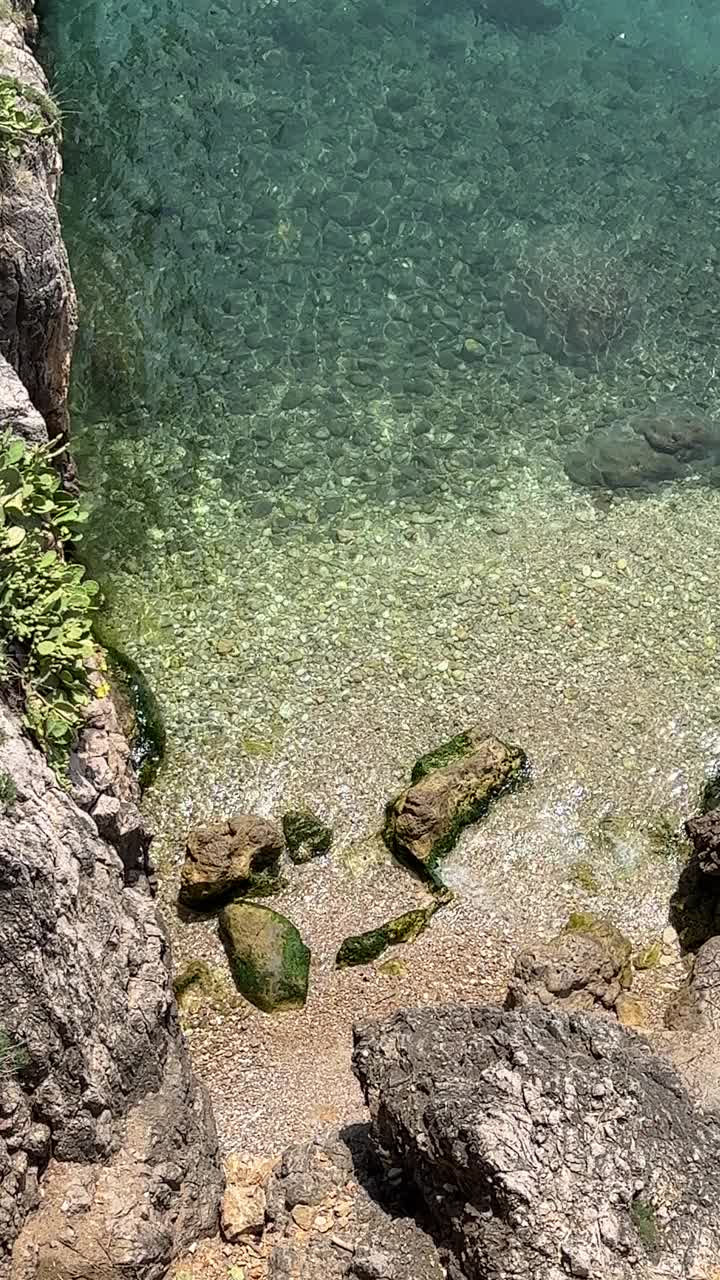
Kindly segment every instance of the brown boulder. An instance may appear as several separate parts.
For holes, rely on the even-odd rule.
[[[271,822],[250,813],[212,823],[188,835],[180,889],[180,901],[194,908],[208,907],[233,893],[245,893],[258,886],[258,878],[264,878],[266,888],[268,879],[276,877],[283,844],[281,833]]]
[[[571,917],[565,929],[548,941],[526,949],[517,956],[506,999],[506,1007],[512,1009],[538,1005],[556,1005],[567,1011],[584,1011],[600,1005],[608,1009],[614,1009],[623,991],[630,987],[632,979],[631,962],[631,944],[617,928],[603,918],[579,914]]]
[[[525,755],[518,747],[508,745],[492,735],[478,730],[472,730],[461,734],[417,761],[411,774],[411,786],[389,804],[383,838],[393,853],[416,864],[433,878],[436,865],[454,846],[462,829],[482,816],[493,799],[524,777],[527,767]]]

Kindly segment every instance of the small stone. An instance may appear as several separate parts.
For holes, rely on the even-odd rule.
[[[647,1014],[641,1002],[635,997],[623,991],[617,998],[615,1005],[615,1009],[618,1019],[622,1025],[632,1028],[643,1028],[649,1025]]]
[[[234,642],[228,638],[221,638],[216,641],[215,648],[219,656],[226,656],[232,653],[234,649]]]
[[[667,925],[663,930],[661,936],[663,944],[668,947],[674,947],[678,941],[678,935],[676,929],[671,925]]]
[[[312,1230],[316,1218],[317,1210],[315,1207],[302,1203],[294,1206],[291,1212],[293,1219],[297,1226],[306,1231]]]
[[[262,1234],[265,1222],[266,1198],[264,1188],[259,1185],[244,1185],[230,1184],[224,1194],[221,1207],[221,1228],[224,1239],[230,1243],[237,1243],[249,1236]]]

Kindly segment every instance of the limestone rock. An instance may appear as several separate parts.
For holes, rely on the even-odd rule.
[[[9,1078],[0,1080],[0,1269],[15,1241],[15,1280],[51,1274],[59,1280],[120,1280],[131,1275],[139,1280],[159,1280],[174,1254],[200,1235],[215,1230],[222,1181],[214,1125],[205,1092],[194,1081],[172,998],[168,949],[151,897],[141,885],[128,886],[120,857],[99,836],[93,820],[77,806],[24,737],[15,718],[0,704],[0,766],[13,780],[18,794],[10,815],[0,811],[0,1027],[7,1042],[22,1049]],[[69,1219],[63,1207],[68,1198],[79,1210]]]
[[[299,864],[326,853],[332,844],[333,830],[308,808],[287,812],[282,819],[283,831],[289,855],[292,861]]]
[[[265,1191],[261,1185],[229,1185],[224,1193],[221,1209],[221,1227],[224,1238],[231,1243],[237,1243],[250,1236],[262,1234],[265,1223]]]
[[[282,837],[273,823],[251,814],[245,814],[215,822],[188,835],[180,889],[180,900],[187,905],[197,908],[209,907],[233,893],[249,892],[258,876],[276,877],[282,849]]]
[[[354,1064],[370,1108],[374,1138],[383,1155],[401,1167],[406,1185],[414,1189],[431,1223],[450,1276],[472,1280],[565,1280],[569,1275],[595,1280],[652,1280],[656,1277],[709,1277],[720,1264],[720,1228],[715,1210],[720,1187],[720,1135],[716,1125],[695,1108],[676,1075],[641,1038],[607,1019],[535,1008],[515,1013],[476,1005],[407,1011],[356,1030]]]
[[[571,916],[565,929],[548,941],[525,949],[517,957],[506,1000],[506,1008],[522,1008],[536,1004],[544,1006],[554,1004],[566,1010],[591,1010],[596,1004],[612,1010],[623,991],[629,988],[632,980],[631,959],[632,948],[628,939],[607,920],[587,914]]]
[[[526,759],[523,752],[480,730],[471,730],[456,737],[417,761],[411,774],[411,786],[388,805],[384,837],[390,850],[432,876],[438,863],[454,845],[462,829],[482,815],[496,796],[518,782],[526,772]]]
[[[714,936],[704,943],[693,957],[687,984],[671,1004],[666,1015],[666,1025],[675,1029],[695,1032],[720,1031],[720,936]]]
[[[62,166],[56,138],[49,135],[38,138],[23,148],[23,167],[8,164],[3,169],[3,210],[0,228],[0,354],[17,374],[38,414],[44,419],[48,436],[53,439],[67,434],[67,399],[72,351],[77,322],[77,306],[56,208]],[[0,51],[4,76],[13,78],[44,94],[49,93],[46,78],[24,42],[22,22],[0,21]],[[38,420],[24,414],[11,425],[27,438],[39,439]],[[28,11],[18,5],[17,14]]]
[[[715,808],[687,821],[685,825],[685,831],[692,844],[700,870],[705,874],[714,875],[720,874],[720,808]]]
[[[356,1126],[340,1135],[333,1134],[287,1150],[267,1189],[267,1211],[272,1227],[273,1246],[269,1260],[269,1280],[376,1280],[444,1280],[445,1274],[434,1242],[417,1223],[391,1183],[383,1177],[368,1145],[365,1127]]]
[[[219,918],[219,929],[236,986],[249,1001],[265,1012],[271,1012],[302,1007],[306,1000],[309,976],[310,954],[294,924],[284,916],[267,907],[251,902],[237,902],[224,907]]]

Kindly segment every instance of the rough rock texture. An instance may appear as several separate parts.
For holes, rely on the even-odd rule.
[[[247,999],[266,1013],[302,1007],[306,1000],[309,976],[310,954],[294,924],[284,916],[270,908],[251,902],[237,902],[224,907],[219,918],[219,929],[236,986]]]
[[[260,1236],[264,1230],[266,1214],[266,1198],[265,1185],[272,1170],[273,1160],[246,1163],[238,1155],[230,1155],[226,1163],[226,1187],[221,1206],[221,1228],[223,1236],[229,1243],[237,1243],[249,1238]]]
[[[604,1018],[534,1009],[515,1013],[471,1005],[402,1012],[383,1023],[372,1023],[356,1031],[354,1063],[370,1108],[375,1139],[418,1191],[443,1246],[451,1280],[566,1280],[570,1276],[596,1280],[656,1280],[663,1278],[710,1280],[720,1265],[720,1226],[715,1209],[720,1186],[720,1129],[695,1108],[677,1077],[640,1038]]]
[[[77,321],[76,301],[55,205],[61,173],[61,163],[56,139],[43,136],[24,148],[21,163],[7,167],[3,173],[3,197],[0,203],[0,353],[19,376],[36,410],[44,418],[51,439],[67,434],[67,398],[71,357]],[[3,74],[44,93],[48,93],[47,81],[25,43],[22,22],[9,18],[0,19],[0,52]],[[11,8],[21,16],[29,7],[11,0]]]
[[[364,1131],[349,1132],[290,1149],[267,1188],[267,1209],[270,1225],[269,1280],[444,1280],[445,1273],[432,1240],[416,1223],[398,1197],[398,1181],[383,1178],[379,1168],[374,1167]]]
[[[166,943],[148,893],[125,885],[121,861],[23,737],[14,718],[0,704],[0,768],[12,778],[18,795],[8,811],[0,812],[0,1027],[7,1042],[21,1047],[16,1069],[0,1081],[0,1271],[16,1236],[16,1280],[37,1276],[153,1280],[160,1276],[174,1252],[215,1226],[221,1185],[215,1130],[205,1094],[193,1081],[172,998]],[[62,1207],[66,1200],[78,1210],[67,1217]]]
[[[462,828],[482,816],[493,799],[521,778],[527,768],[523,751],[479,730],[472,730],[458,736],[416,762],[411,777],[411,786],[388,805],[384,837],[392,852],[432,874],[438,862],[453,846]]]
[[[25,388],[12,367],[0,355],[0,403],[2,414],[2,427],[21,437],[31,444],[40,444],[47,440],[47,430],[44,420],[32,404]]]
[[[617,489],[651,489],[664,482],[683,478],[695,473],[704,473],[713,477],[720,462],[720,427],[690,407],[670,403],[643,414],[637,414],[594,431],[587,437],[582,449],[571,451],[565,465],[569,478],[581,486]]]
[[[209,906],[233,893],[249,891],[258,874],[276,876],[283,846],[282,836],[275,824],[251,814],[244,814],[225,820],[217,821],[188,835],[180,889],[180,900],[189,906],[201,908]]]
[[[700,870],[705,874],[714,875],[720,874],[720,808],[715,808],[686,822],[685,829],[687,835],[692,844]]]
[[[632,980],[631,959],[632,947],[628,939],[607,920],[587,915],[571,917],[567,927],[549,941],[527,948],[517,956],[506,999],[506,1008],[523,1008],[536,1004],[546,1006],[553,1004],[568,1011],[590,1010],[595,1006],[613,1010],[624,991],[630,988]]]
[[[113,698],[107,695],[96,697],[84,710],[84,724],[76,750],[72,753],[69,767],[70,793],[76,804],[90,814],[101,837],[113,846],[123,862],[126,883],[135,883],[151,874],[149,851],[152,839],[152,831],[139,809],[140,788],[130,761],[130,748],[121,728]],[[97,671],[92,678],[96,686],[102,686],[102,676]]]
[[[711,938],[700,947],[693,958],[687,984],[671,1004],[666,1015],[667,1025],[675,1029],[693,1032],[720,1030],[720,935]]]

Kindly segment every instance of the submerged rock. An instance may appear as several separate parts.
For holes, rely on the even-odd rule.
[[[390,946],[414,941],[428,925],[432,917],[442,904],[437,900],[425,907],[412,910],[395,917],[376,928],[357,935],[349,936],[342,943],[336,955],[336,967],[341,968],[368,963],[377,958]]]
[[[188,835],[179,896],[182,903],[195,908],[205,908],[234,893],[266,891],[278,874],[278,867],[283,845],[281,834],[274,824],[255,815],[245,814],[210,824]]]
[[[326,824],[309,809],[302,809],[286,813],[282,820],[283,831],[289,855],[293,863],[300,864],[327,853],[332,843],[333,829]]]
[[[506,997],[506,1007],[510,1009],[556,1004],[567,1011],[591,1010],[596,1004],[608,1009],[614,1008],[622,993],[630,988],[632,982],[631,943],[610,921],[588,914],[572,915],[564,930],[548,941],[525,949],[517,957]]]
[[[590,433],[582,448],[573,450],[566,460],[565,470],[572,481],[586,487],[621,489],[651,489],[665,482],[684,478],[696,472],[712,472],[720,463],[720,428],[691,408],[672,403],[657,407],[651,412],[633,415]]]
[[[413,768],[410,787],[388,805],[384,835],[388,847],[396,856],[409,861],[439,884],[435,871],[438,862],[451,850],[463,828],[483,815],[493,799],[523,778],[527,769],[526,757],[520,748],[508,745],[492,735],[474,729],[459,735],[419,759]]]
[[[599,1280],[649,1280],[653,1277],[710,1277],[720,1263],[720,1230],[716,1210],[720,1186],[720,1140],[716,1126],[694,1106],[677,1076],[640,1037],[603,1018],[538,1009],[512,1013],[473,1005],[399,1012],[389,1020],[360,1027],[355,1034],[354,1066],[370,1108],[374,1140],[387,1158],[401,1170],[404,1186],[418,1195],[451,1275],[470,1280],[563,1280],[570,1276]]]
[[[310,952],[295,925],[284,916],[268,907],[250,902],[240,902],[227,905],[219,916],[219,932],[226,951],[234,980],[241,993],[255,1006],[266,1013],[303,1007],[307,994],[309,976]]]
[[[543,3],[543,0],[481,0],[476,9],[485,19],[509,30],[524,31],[540,34],[556,29],[562,22],[564,13],[560,7]]]

